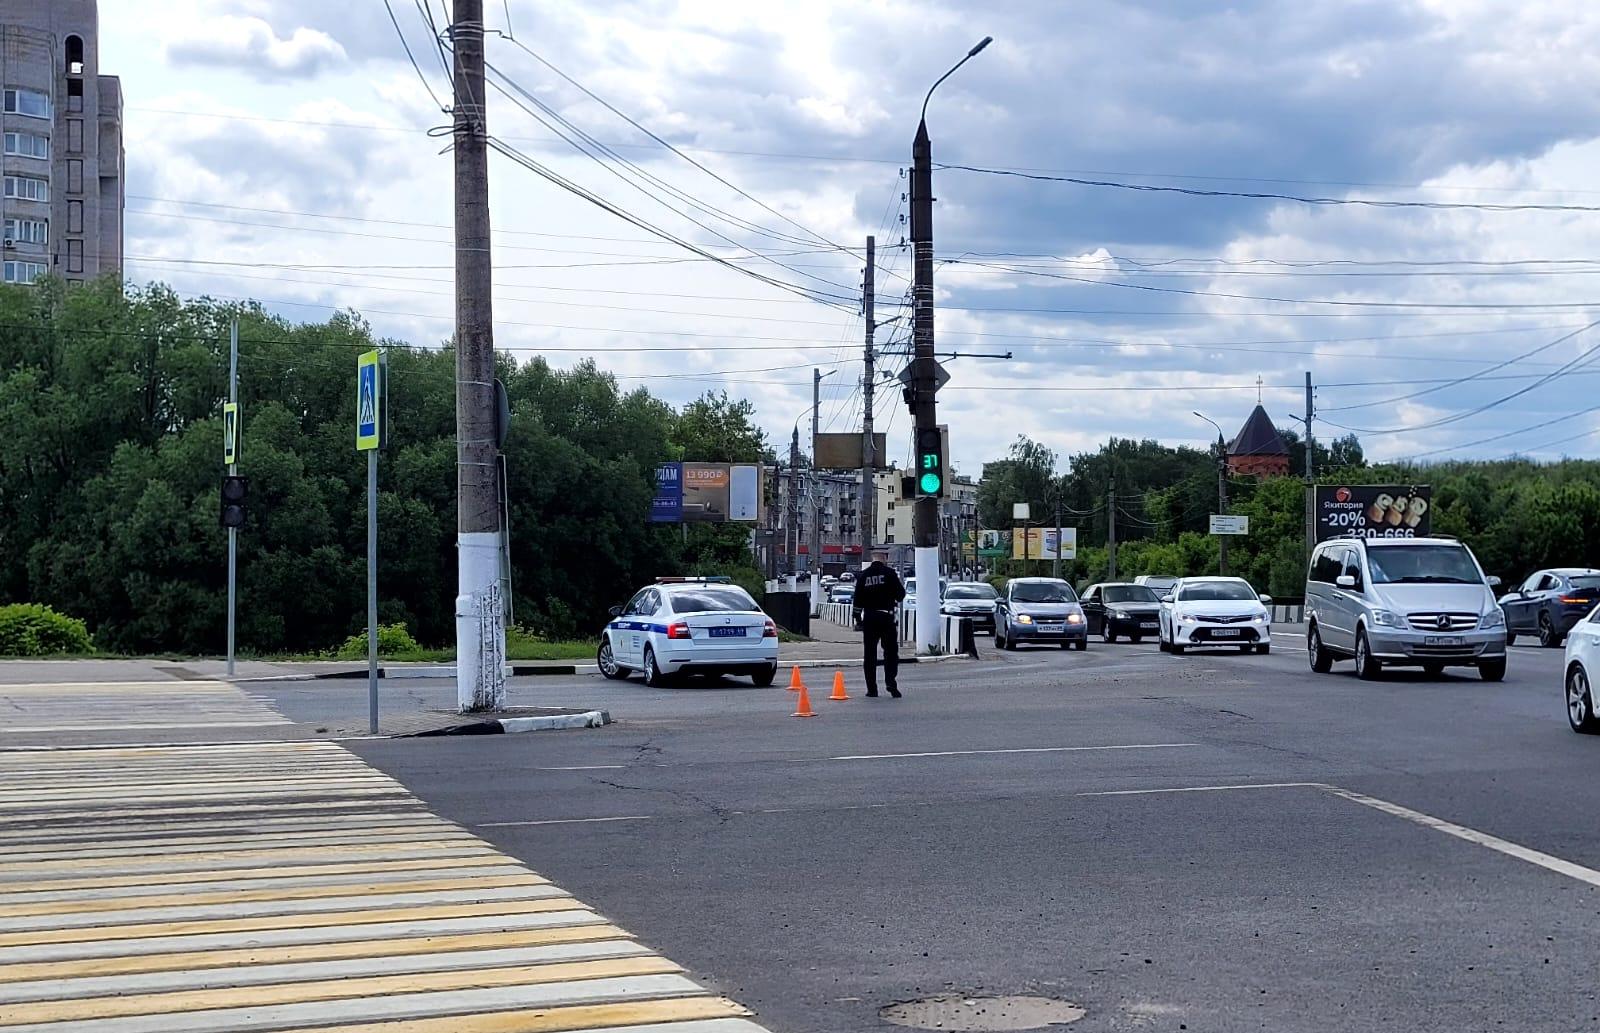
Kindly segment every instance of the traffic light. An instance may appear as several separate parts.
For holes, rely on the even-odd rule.
[[[226,528],[236,529],[244,526],[247,514],[248,478],[243,476],[229,475],[223,477],[221,486],[219,524]]]
[[[917,447],[916,488],[918,496],[935,497],[943,495],[945,462],[942,430],[938,427],[918,428],[916,433]]]

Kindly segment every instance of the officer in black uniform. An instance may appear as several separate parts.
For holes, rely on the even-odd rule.
[[[897,686],[898,654],[898,634],[894,615],[907,594],[899,577],[884,561],[884,553],[875,551],[872,563],[858,575],[854,600],[856,606],[860,608],[864,645],[864,670],[868,697],[877,697],[877,655],[880,642],[882,647],[886,687],[892,697],[898,698],[902,695]]]

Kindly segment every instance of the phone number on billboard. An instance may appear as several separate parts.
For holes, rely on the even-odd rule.
[[[1391,528],[1355,527],[1340,533],[1347,534],[1352,534],[1368,538],[1395,538],[1399,537],[1410,538],[1415,537],[1416,533],[1413,528]]]

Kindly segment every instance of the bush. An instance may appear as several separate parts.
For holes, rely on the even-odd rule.
[[[387,624],[378,626],[378,652],[381,657],[393,657],[397,655],[415,652],[421,648],[404,624]],[[367,658],[368,642],[367,633],[363,632],[349,637],[336,651],[336,658],[343,660],[358,660]]]
[[[0,607],[0,656],[42,656],[92,652],[94,648],[91,637],[84,622],[57,612],[47,605],[18,603]]]

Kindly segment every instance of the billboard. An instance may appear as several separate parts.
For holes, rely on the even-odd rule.
[[[1336,536],[1353,535],[1368,537],[1426,537],[1431,531],[1431,488],[1427,486],[1379,485],[1317,485],[1314,498],[1316,537],[1319,542]]]
[[[860,432],[850,433],[820,433],[815,436],[814,451],[814,464],[817,469],[833,469],[856,470],[864,467],[863,456],[864,435]],[[873,466],[878,469],[888,469],[886,433],[873,433],[874,445]]]
[[[1077,544],[1077,528],[1048,528],[1034,527],[1030,528],[1015,528],[1011,535],[1013,559],[1072,560],[1076,558]]]
[[[760,522],[762,510],[762,479],[760,465],[753,464],[699,463],[662,463],[656,470],[656,492],[652,500],[650,521],[655,523],[726,522]]]

